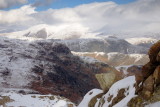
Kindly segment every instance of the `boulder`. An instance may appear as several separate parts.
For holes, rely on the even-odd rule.
[[[160,51],[160,41],[159,41],[153,45],[150,49],[148,53],[150,60],[151,63],[156,64],[157,62],[156,57],[157,59],[157,55]]]
[[[106,68],[107,73],[106,71],[106,73],[102,73],[98,74],[95,75],[97,80],[98,80],[99,83],[101,88],[102,88],[104,92],[107,92],[108,90],[112,85],[114,83],[122,78],[122,77],[121,73],[116,70],[116,69],[110,67]]]
[[[114,72],[110,72],[108,73],[96,74],[96,77],[100,85],[103,90],[103,91],[107,91],[116,80],[116,76]]]

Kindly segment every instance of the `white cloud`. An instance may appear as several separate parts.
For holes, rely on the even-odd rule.
[[[47,24],[56,26],[59,25],[66,25],[79,24],[90,29],[90,31],[94,31],[99,32],[111,34],[128,33],[134,33],[145,34],[149,32],[151,33],[155,33],[159,32],[160,24],[160,11],[159,13],[160,7],[160,0],[136,0],[138,1],[129,4],[123,5],[119,5],[113,2],[105,2],[97,3],[99,2],[94,3],[81,5],[74,8],[54,9],[50,9],[46,11],[38,12],[35,11],[33,7],[29,6],[25,9],[24,8],[26,7],[21,7],[20,9],[8,11],[0,11],[0,20],[1,28],[6,29],[4,28],[10,26],[8,25],[17,26],[21,26],[21,28],[32,26],[38,24]],[[5,26],[3,25],[6,24]]]
[[[25,7],[20,7],[22,8],[18,9],[7,11],[0,11],[0,24],[9,24],[22,22],[22,23],[28,20],[32,20],[30,19],[34,18],[29,15],[35,13],[34,8],[30,6],[23,6]]]
[[[8,7],[20,4],[24,4],[27,3],[27,0],[0,0],[0,9],[8,8]]]

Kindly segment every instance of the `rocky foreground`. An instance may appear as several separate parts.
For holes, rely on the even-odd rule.
[[[127,107],[125,106],[132,107],[159,107],[160,103],[160,41],[159,41],[153,45],[150,49],[148,53],[150,61],[141,68],[138,70],[138,68],[134,67],[128,67],[131,69],[127,71],[132,71],[137,70],[139,71],[137,72],[128,72],[128,74],[123,77],[121,77],[125,79],[116,80],[117,75],[113,73],[108,73],[96,74],[96,78],[97,78],[101,86],[102,90],[96,89],[94,89],[90,91],[85,95],[83,100],[79,105],[78,107],[82,107],[83,104],[84,106],[83,107]]]

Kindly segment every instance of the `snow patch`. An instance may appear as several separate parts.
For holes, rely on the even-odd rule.
[[[121,89],[125,89],[125,93],[124,93],[126,97],[121,100],[120,102],[113,106],[116,107],[123,107],[127,106],[127,104],[132,98],[136,96],[135,93],[135,89],[134,84],[136,83],[135,78],[135,76],[130,76],[128,77],[127,77],[113,84],[109,90],[103,97],[104,101],[105,99],[105,104],[104,102],[103,107],[107,107],[111,104],[113,99],[117,96],[119,90]],[[113,96],[110,102],[107,100],[112,94]]]
[[[98,89],[93,89],[87,93],[84,97],[82,101],[78,106],[79,107],[88,107],[88,105],[91,99],[97,95],[103,92],[102,90]]]

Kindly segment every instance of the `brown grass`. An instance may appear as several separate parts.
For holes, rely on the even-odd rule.
[[[8,96],[1,96],[0,103],[0,105],[3,105],[5,107],[5,105],[6,103],[14,101],[15,100],[10,99],[10,97]]]

